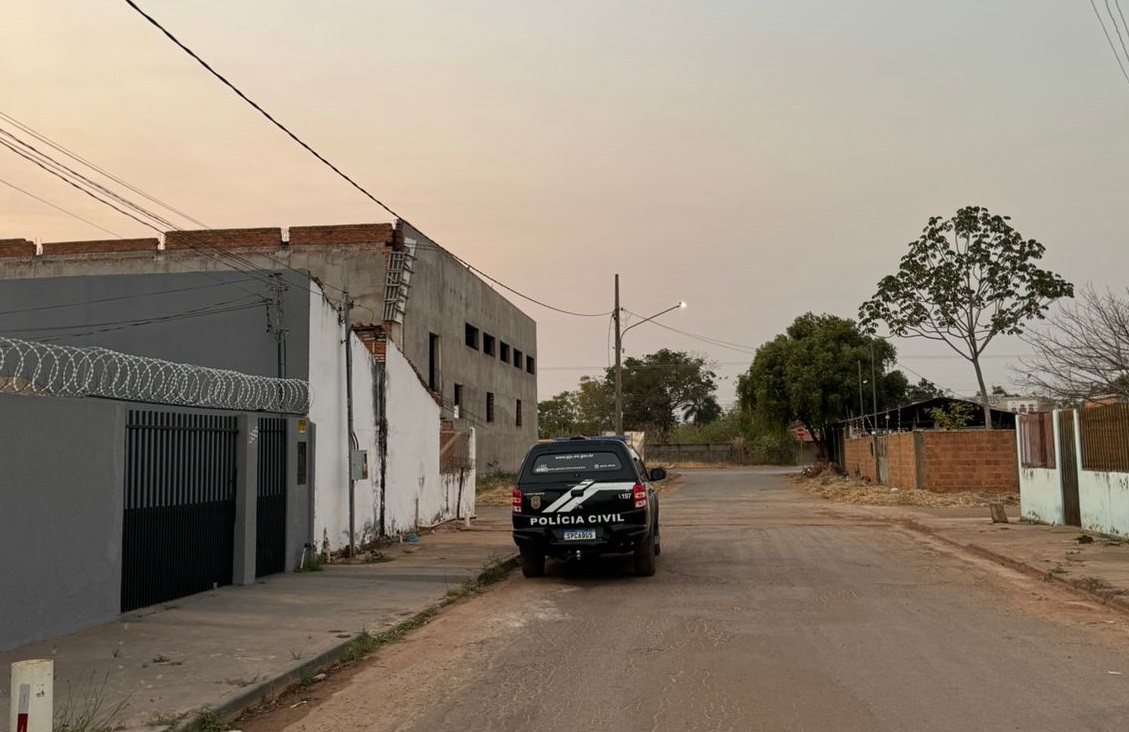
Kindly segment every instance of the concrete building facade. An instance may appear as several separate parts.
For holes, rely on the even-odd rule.
[[[477,469],[487,472],[515,470],[526,450],[537,439],[537,324],[454,256],[406,223],[323,226],[167,232],[164,238],[35,244],[23,239],[0,240],[0,304],[6,308],[16,299],[37,296],[37,304],[111,299],[126,282],[113,277],[160,274],[170,276],[160,285],[170,293],[183,287],[172,275],[194,272],[222,279],[244,278],[240,285],[263,300],[263,308],[250,317],[262,318],[264,339],[278,338],[265,330],[268,317],[292,340],[310,339],[302,324],[309,321],[308,289],[295,280],[295,273],[308,273],[337,306],[348,296],[352,301],[351,323],[379,325],[441,400],[441,417],[468,421],[477,428]],[[94,320],[80,343],[105,345],[182,361],[175,345],[184,339],[150,327],[146,329],[157,341],[143,341],[161,354],[135,350]],[[4,320],[20,337],[41,338],[47,310],[39,310],[35,317]],[[267,343],[258,363],[221,366],[271,376],[279,375]],[[4,280],[36,280],[68,278],[48,288],[16,287]],[[272,285],[251,276],[254,271],[278,274],[284,294],[272,291]],[[286,361],[288,376],[306,378],[297,360]],[[250,302],[227,290],[233,307]],[[214,296],[199,307],[222,308]],[[272,316],[267,302],[282,304]],[[62,319],[62,323],[73,324],[75,311]],[[136,314],[137,301],[125,300]]]

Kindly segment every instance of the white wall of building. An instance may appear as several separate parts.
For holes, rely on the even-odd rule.
[[[1065,518],[1061,482],[1061,473],[1059,468],[1048,469],[1024,467],[1022,459],[1023,430],[1029,429],[1017,423],[1017,454],[1019,462],[1020,500],[1021,518],[1044,523],[1065,524]],[[1055,447],[1060,444],[1060,412],[1053,415],[1053,438]],[[1061,465],[1061,458],[1056,450],[1057,465]]]
[[[459,507],[459,475],[443,476],[440,472],[440,429],[441,409],[405,356],[391,341],[386,344],[385,369],[385,404],[388,434],[385,464],[385,532],[392,535],[474,513],[475,503],[475,470],[467,470],[462,477],[462,503]],[[317,427],[315,458],[314,538],[320,548],[326,539],[332,551],[349,545],[349,479],[346,425],[345,357],[342,342],[344,327],[338,313],[316,284],[311,284],[310,379],[312,398],[309,418]],[[352,336],[354,432],[360,449],[368,452],[369,477],[355,482],[354,495],[356,541],[364,545],[376,537],[380,529],[380,461],[375,369],[379,364],[356,335]],[[475,439],[472,431],[470,455],[475,455]]]
[[[1129,474],[1080,470],[1079,475],[1079,499],[1082,528],[1099,533],[1118,535],[1129,535]]]
[[[387,345],[385,382],[388,422],[386,481],[386,530],[390,535],[409,530],[420,524],[428,525],[447,519],[445,491],[440,479],[439,462],[439,437],[441,408],[424,387],[418,375],[406,358],[390,341]]]
[[[332,551],[348,546],[349,532],[349,496],[348,445],[346,427],[345,355],[343,345],[344,327],[336,310],[316,284],[311,283],[309,360],[311,394],[310,420],[316,425],[314,507],[314,539],[320,549],[326,540]],[[357,337],[353,337],[351,344],[353,352],[354,429],[360,448],[369,452],[369,478],[355,483],[355,532],[359,543],[372,538],[379,524],[379,472],[372,372],[372,356]]]
[[[476,509],[475,498],[476,479],[477,471],[473,460],[470,468],[453,473],[445,473],[440,476],[443,487],[445,519],[463,518],[474,515]],[[469,430],[469,455],[476,455],[476,431],[472,426]]]
[[[1021,467],[1019,472],[1020,480],[1020,510],[1022,518],[1043,523],[1063,524],[1065,520],[1059,471],[1053,469],[1027,468]]]

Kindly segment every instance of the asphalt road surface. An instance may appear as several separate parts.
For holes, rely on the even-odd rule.
[[[677,731],[814,730],[1129,730],[1129,624],[1124,614],[1082,601],[1067,591],[962,553],[895,526],[849,518],[801,493],[781,476],[763,471],[687,472],[682,486],[663,496],[663,551],[655,578],[631,577],[629,561],[584,566],[550,564],[548,577],[529,581],[518,574],[487,594],[449,609],[439,619],[354,669],[315,687],[307,701],[249,723],[246,730],[410,730],[424,732],[551,730]]]

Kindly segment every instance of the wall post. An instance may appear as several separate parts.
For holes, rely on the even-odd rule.
[[[256,582],[258,490],[258,448],[259,424],[257,415],[241,414],[238,418],[236,485],[236,513],[234,535],[233,585],[250,585]]]

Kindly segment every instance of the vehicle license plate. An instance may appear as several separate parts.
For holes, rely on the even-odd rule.
[[[564,541],[585,540],[596,540],[596,529],[571,529],[564,531],[563,535]]]

